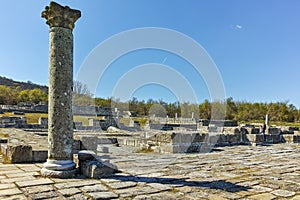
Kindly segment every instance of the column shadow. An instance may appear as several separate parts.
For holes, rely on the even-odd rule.
[[[106,178],[112,179],[123,181],[144,182],[142,183],[156,183],[173,185],[184,186],[188,186],[201,187],[205,188],[214,189],[230,192],[235,192],[246,191],[250,189],[251,189],[251,187],[245,186],[243,186],[229,182],[223,180],[209,181],[188,181],[184,179],[181,179],[169,177],[166,178],[162,177],[152,177],[124,175],[119,175],[115,174],[117,175],[110,176]]]

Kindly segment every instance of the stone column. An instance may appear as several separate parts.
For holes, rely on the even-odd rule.
[[[80,11],[71,9],[66,6],[64,7],[54,2],[51,2],[42,13],[42,17],[46,19],[47,23],[50,27],[50,42],[49,65],[49,90],[48,131],[48,141],[49,143],[48,158],[41,171],[43,176],[65,178],[72,177],[76,171],[73,159],[72,147],[73,145],[73,124],[72,101],[73,73],[73,38],[72,31],[74,27],[74,24],[81,15]]]

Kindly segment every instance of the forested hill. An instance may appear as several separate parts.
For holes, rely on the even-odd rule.
[[[45,92],[47,93],[48,92],[48,88],[47,86],[43,86],[36,84],[33,83],[29,81],[27,82],[21,82],[15,81],[11,79],[9,79],[5,77],[0,76],[0,85],[3,85],[9,87],[13,89],[19,88],[21,90],[25,90],[40,89]]]

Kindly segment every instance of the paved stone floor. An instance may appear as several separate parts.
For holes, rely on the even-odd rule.
[[[127,147],[109,147],[109,153],[101,155],[103,160],[107,159],[116,165],[122,172],[108,178],[97,179],[85,179],[81,177],[70,179],[41,178],[39,174],[41,164],[0,164],[0,199],[158,199],[273,199],[289,199],[300,200],[300,145],[294,144],[280,144],[269,146],[238,146],[219,148],[210,153],[198,154],[168,154],[162,155],[151,153],[134,153],[135,151]]]

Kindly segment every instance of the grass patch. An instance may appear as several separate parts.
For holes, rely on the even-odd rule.
[[[150,148],[143,148],[138,150],[137,149],[136,153],[150,153],[154,152],[154,150]]]
[[[140,117],[137,117],[133,118],[120,118],[120,122],[124,124],[125,126],[129,126],[130,120],[137,121],[140,125],[141,126],[145,126],[145,125],[148,120],[145,116],[145,118]]]
[[[28,125],[29,124],[38,124],[39,118],[48,118],[48,114],[44,113],[25,113],[25,116],[27,120]]]
[[[176,194],[174,193],[179,193],[180,191],[180,190],[176,188],[172,188],[170,191],[170,192]]]
[[[46,113],[26,113],[23,115],[15,115],[11,112],[7,112],[3,114],[0,114],[0,116],[7,116],[22,117],[26,117],[27,123],[30,124],[38,124],[39,118],[48,118],[48,114]],[[75,122],[82,122],[84,126],[90,125],[88,119],[91,118],[96,118],[100,120],[102,119],[102,117],[88,116],[73,116],[74,123]]]
[[[4,133],[0,132],[0,138],[9,138],[9,134]]]
[[[83,126],[85,126],[89,125],[89,123],[88,119],[92,117],[89,116],[73,116],[74,123],[75,122],[82,122]]]

